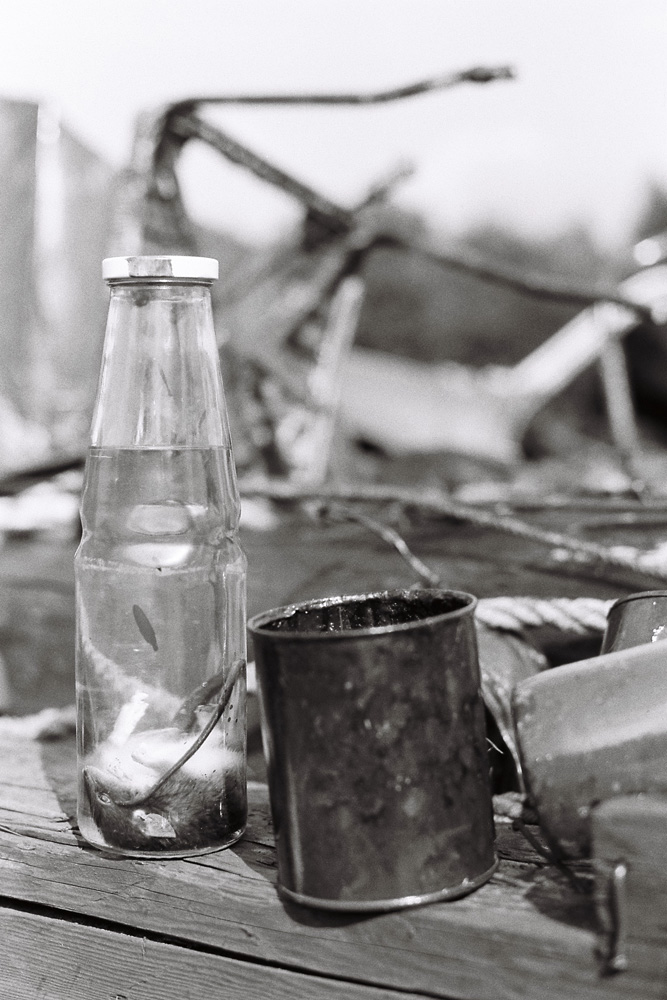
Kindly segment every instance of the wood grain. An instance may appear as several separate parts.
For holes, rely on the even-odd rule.
[[[44,997],[50,1000],[195,1000],[327,1000],[341,996],[341,988],[348,1000],[418,1000],[415,993],[389,991],[286,971],[280,968],[253,964],[206,952],[195,951],[179,946],[48,916],[0,909],[0,928],[5,956],[0,974],[0,984],[3,1000],[24,1000],[28,997]]]
[[[39,908],[49,927],[73,922],[117,934],[104,948],[122,963],[127,934],[163,944],[166,935],[184,967],[199,984],[201,952],[257,968],[281,969],[320,983],[322,978],[343,981],[340,996],[348,996],[350,984],[466,1000],[511,1000],[524,995],[536,1000],[664,997],[664,985],[642,967],[612,978],[601,978],[597,956],[597,926],[592,893],[576,893],[567,878],[527,850],[525,841],[508,826],[499,827],[498,845],[504,858],[493,881],[463,900],[378,916],[334,915],[281,903],[276,892],[276,871],[265,785],[250,785],[251,813],[247,836],[234,848],[193,859],[160,862],[110,858],[84,846],[72,826],[74,751],[69,740],[48,744],[0,745],[0,885],[4,915],[13,908]],[[14,948],[27,955],[27,930],[17,930]],[[57,937],[44,940],[44,955],[57,954]],[[153,996],[150,992],[125,993],[129,997]]]

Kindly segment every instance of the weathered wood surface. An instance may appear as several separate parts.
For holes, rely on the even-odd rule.
[[[275,854],[265,786],[251,785],[251,813],[247,836],[232,849],[189,861],[122,861],[105,857],[80,843],[74,828],[74,748],[71,740],[48,743],[0,740],[0,937],[4,945],[0,971],[0,998],[126,998],[297,997],[427,996],[468,1000],[593,1000],[597,998],[644,1000],[666,996],[665,938],[656,933],[643,942],[633,939],[628,972],[602,978],[597,953],[599,933],[590,873],[584,865],[577,873],[585,891],[578,893],[563,874],[537,857],[521,835],[499,822],[496,837],[502,864],[491,882],[466,899],[378,917],[342,917],[282,904],[276,894]],[[286,510],[272,530],[245,530],[243,540],[249,559],[249,613],[311,597],[408,586],[416,581],[411,570],[390,547],[355,524],[322,525]],[[422,521],[405,531],[412,548],[440,574],[444,585],[486,596],[502,594],[612,598],[651,585],[644,579],[560,562],[541,546],[450,521]],[[0,561],[0,578],[13,587],[17,578],[71,583],[73,546],[36,541],[6,545]],[[47,677],[23,693],[19,660],[13,673],[22,712],[73,700],[73,672],[63,679],[56,703]],[[579,512],[555,510],[535,517],[545,527],[589,533],[582,523],[600,515],[589,508]],[[661,538],[665,524],[657,523],[649,529],[620,528],[613,541],[647,546]]]
[[[204,951],[193,952],[190,948],[66,919],[56,916],[0,909],[0,935],[8,947],[0,977],[3,1000],[25,1000],[32,997],[48,998],[65,997],[75,1000],[216,1000],[239,997],[245,1000],[275,1000],[294,997],[304,1000],[330,1000],[341,995],[341,982],[331,978],[308,975],[251,963]],[[343,995],[350,1000],[391,1000],[397,994],[386,990],[345,982]],[[417,1000],[418,994],[410,992],[399,995]]]
[[[629,971],[603,978],[597,955],[598,935],[591,876],[585,865],[578,868],[579,893],[562,873],[537,857],[518,833],[499,823],[497,843],[502,862],[491,882],[465,899],[382,916],[333,915],[284,904],[277,897],[275,858],[265,785],[250,784],[251,813],[247,836],[232,849],[194,859],[162,862],[112,859],[82,845],[74,825],[74,750],[72,740],[43,743],[13,740],[0,744],[0,915],[5,957],[0,968],[0,995],[10,997],[125,997],[129,1000],[180,997],[351,997],[426,996],[472,1000],[508,1000],[524,996],[537,1000],[664,997],[667,968],[664,941],[653,940],[635,951]]]

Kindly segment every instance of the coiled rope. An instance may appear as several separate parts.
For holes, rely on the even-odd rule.
[[[560,631],[577,635],[592,635],[604,632],[606,625],[606,618],[613,601],[593,598],[539,598],[516,596],[500,596],[502,597],[480,599],[476,609],[476,619],[488,627],[501,631],[521,632],[526,629],[551,626]]]

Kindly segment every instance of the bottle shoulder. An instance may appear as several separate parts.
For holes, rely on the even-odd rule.
[[[174,444],[191,447],[228,446],[230,441],[225,399],[208,289],[159,283],[133,284],[113,290],[110,300],[101,372],[92,424],[92,441],[99,446],[162,446]]]

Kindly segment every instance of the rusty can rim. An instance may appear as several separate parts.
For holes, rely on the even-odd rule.
[[[275,640],[295,641],[332,640],[346,640],[390,634],[408,632],[445,619],[452,620],[473,614],[478,602],[477,597],[469,592],[446,588],[420,588],[416,589],[399,589],[348,595],[337,595],[298,602],[260,612],[248,620],[247,627],[252,635],[270,636]],[[350,628],[333,631],[309,630],[295,631],[267,628],[268,624],[278,619],[289,617],[303,610],[314,610],[359,601],[378,599],[386,600],[419,596],[420,595],[444,595],[461,598],[465,603],[460,607],[411,621],[359,628]]]

